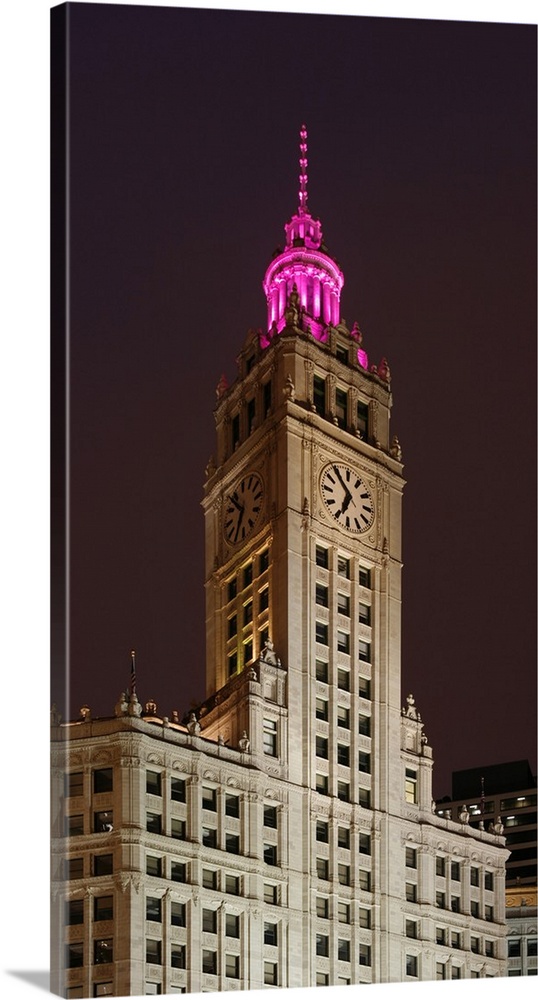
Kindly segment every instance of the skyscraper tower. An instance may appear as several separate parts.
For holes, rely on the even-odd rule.
[[[392,400],[390,372],[386,359],[370,365],[357,322],[350,330],[339,314],[343,273],[324,242],[320,222],[308,211],[307,132],[300,131],[299,207],[285,227],[286,245],[274,254],[262,282],[267,302],[267,330],[249,331],[238,358],[238,377],[229,387],[223,377],[217,386],[215,455],[208,463],[203,502],[206,531],[206,701],[183,722],[158,716],[154,703],[141,707],[134,692],[119,699],[113,720],[92,720],[88,712],[78,723],[54,727],[58,771],[67,770],[66,790],[53,811],[57,839],[65,822],[70,839],[55,842],[55,860],[66,864],[67,891],[57,864],[55,927],[60,925],[62,900],[74,917],[65,944],[74,961],[65,979],[71,989],[107,988],[93,995],[334,984],[500,975],[504,968],[504,843],[499,823],[490,830],[472,830],[464,810],[454,822],[432,813],[432,753],[412,694],[401,709],[400,674],[402,459],[399,441],[389,430]],[[83,900],[97,870],[102,903],[90,910]],[[108,972],[91,967],[91,954],[111,958]],[[115,925],[91,931],[103,907]]]

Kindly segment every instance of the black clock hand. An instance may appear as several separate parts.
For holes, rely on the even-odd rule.
[[[244,510],[244,506],[241,505],[238,501],[235,496],[231,495],[230,500],[238,510],[242,513]]]
[[[341,508],[344,510],[349,506],[349,503],[352,498],[351,494],[349,489],[345,483],[337,466],[333,466],[334,471],[336,474],[345,493],[346,493],[346,497],[347,503],[345,508]]]

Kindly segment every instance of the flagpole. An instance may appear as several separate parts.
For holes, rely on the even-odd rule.
[[[130,684],[130,692],[131,696],[136,695],[136,673],[135,656],[135,652],[133,649],[131,652],[131,661]]]

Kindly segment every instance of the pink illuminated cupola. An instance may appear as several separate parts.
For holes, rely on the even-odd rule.
[[[268,306],[268,336],[262,339],[262,346],[267,346],[271,339],[286,326],[299,326],[320,341],[326,339],[326,329],[329,325],[336,326],[340,321],[340,295],[344,280],[343,274],[336,262],[329,256],[323,240],[320,222],[310,215],[307,205],[307,131],[303,124],[300,133],[299,184],[299,203],[297,212],[285,226],[286,240],[285,249],[274,257],[266,272],[263,284]]]

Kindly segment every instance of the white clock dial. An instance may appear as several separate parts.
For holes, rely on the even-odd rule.
[[[329,513],[339,526],[353,533],[363,533],[371,527],[374,519],[374,504],[372,496],[361,475],[347,465],[340,463],[332,463],[325,468],[321,477],[320,488],[323,501]]]
[[[224,534],[228,542],[235,544],[242,543],[254,529],[261,515],[263,496],[263,485],[259,475],[252,473],[245,476],[237,485],[227,498],[224,513]]]

